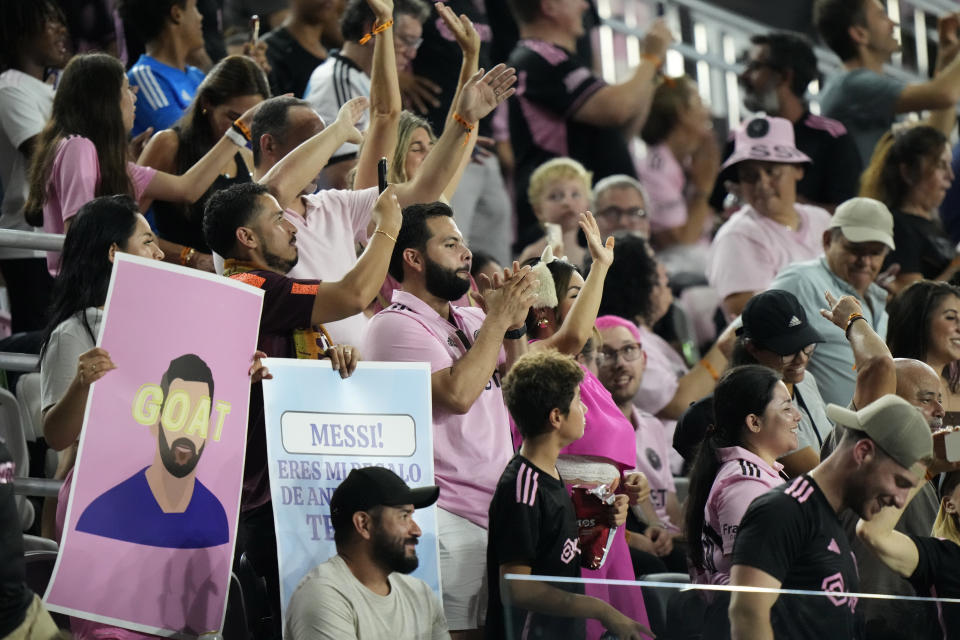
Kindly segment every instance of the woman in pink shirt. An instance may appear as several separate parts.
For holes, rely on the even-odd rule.
[[[50,233],[64,233],[82,205],[98,196],[126,194],[139,201],[141,210],[146,210],[154,198],[174,202],[192,203],[201,197],[218,176],[219,170],[247,141],[243,132],[249,130],[257,106],[246,111],[208,153],[182,175],[173,175],[135,164],[129,160],[128,136],[133,124],[136,89],[130,87],[122,63],[107,54],[86,54],[74,57],[64,70],[54,99],[51,117],[39,139],[29,172],[29,197],[24,209],[28,221]],[[59,263],[59,253],[48,253],[48,267],[55,276]]]
[[[532,349],[553,349],[573,355],[578,354],[592,335],[607,272],[613,261],[613,238],[603,243],[593,214],[587,212],[579,215],[579,226],[584,231],[593,263],[585,281],[576,267],[565,261],[553,259],[551,250],[545,250],[542,260],[534,259],[534,270],[541,284],[538,301],[529,312],[526,325]],[[622,414],[610,395],[591,370],[581,364],[585,376],[580,386],[581,399],[587,408],[584,436],[560,451],[557,467],[567,484],[607,484],[630,496],[635,503],[642,482],[638,474],[626,474],[636,466],[636,442],[633,426]],[[582,569],[582,576],[586,578],[634,580],[633,566],[623,527],[616,534],[603,566],[597,570]],[[610,603],[621,612],[644,625],[649,625],[645,606],[635,590],[587,583],[586,593]],[[601,624],[588,620],[587,638],[599,638],[604,632]]]
[[[729,370],[720,378],[714,393],[714,425],[699,448],[692,465],[685,521],[692,576],[695,582],[710,584],[729,584],[730,560],[739,523],[751,502],[757,497],[785,481],[778,458],[798,447],[798,433],[801,416],[779,374],[762,365],[743,365]],[[726,621],[725,598],[716,598],[710,607]]]

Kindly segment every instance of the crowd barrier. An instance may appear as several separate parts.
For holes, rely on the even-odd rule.
[[[898,633],[906,633],[906,637],[932,637],[923,633],[933,625],[938,625],[938,612],[944,606],[960,606],[959,599],[844,592],[842,580],[825,583],[824,591],[807,591],[691,584],[687,575],[673,573],[644,576],[638,581],[577,579],[511,574],[505,575],[504,603],[513,603],[515,589],[534,580],[567,591],[575,589],[582,593],[586,590],[604,588],[611,602],[629,602],[642,597],[653,633],[659,640],[687,638],[729,638],[729,621],[725,607],[734,591],[777,594],[777,606],[793,613],[810,606],[847,607],[858,614],[881,611],[898,620]],[[520,635],[511,630],[523,624],[513,619],[518,615],[526,616],[526,612],[504,607],[507,620],[508,640],[521,640]],[[570,617],[548,617],[548,623],[555,622],[558,629],[575,623]],[[708,599],[720,605],[708,611]]]

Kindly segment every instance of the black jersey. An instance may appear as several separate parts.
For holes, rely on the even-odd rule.
[[[861,638],[861,625],[857,611],[857,598],[843,594],[859,591],[859,581],[855,557],[839,518],[814,480],[808,475],[803,475],[755,499],[742,519],[734,547],[732,564],[749,566],[761,570],[780,581],[783,589],[827,592],[824,596],[781,595],[770,613],[776,639],[804,640],[826,638]]]
[[[485,629],[487,638],[585,638],[585,620],[543,615],[512,607],[508,613],[502,604],[499,577],[501,564],[520,563],[530,566],[534,575],[580,578],[580,554],[578,528],[574,507],[562,481],[549,475],[518,454],[513,457],[501,476],[490,505],[487,558],[489,599]],[[583,594],[583,584],[550,583],[555,587]]]
[[[960,598],[960,546],[952,541],[923,536],[910,536],[918,550],[918,566],[909,578],[919,596],[925,596],[941,598]],[[942,611],[940,620],[944,629],[944,637],[951,640],[960,638],[960,604],[941,603]]]

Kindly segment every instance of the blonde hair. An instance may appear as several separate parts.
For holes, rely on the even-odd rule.
[[[931,532],[932,536],[949,540],[960,545],[960,517],[955,513],[947,513],[945,504],[960,482],[960,472],[947,472],[942,478],[939,489],[940,499],[940,504],[934,525]]]
[[[957,544],[960,544],[960,523],[956,514],[947,513],[944,507],[943,503],[944,498],[941,502],[932,531],[932,536],[939,538],[947,539]]]
[[[388,164],[387,180],[391,184],[401,184],[407,182],[411,177],[406,175],[405,166],[405,158],[412,142],[412,137],[416,130],[421,128],[425,129],[432,143],[436,144],[437,138],[430,124],[427,120],[404,109],[399,116],[398,123],[397,139],[393,154]],[[348,172],[347,183],[349,189],[353,189],[357,170],[356,166]],[[358,158],[364,143],[360,143],[357,153]]]
[[[543,198],[548,184],[557,180],[565,179],[572,180],[581,180],[588,199],[591,199],[592,172],[588,171],[582,164],[575,160],[567,157],[558,157],[550,160],[537,167],[531,175],[527,191],[528,200],[532,207],[536,210],[538,202]]]
[[[411,145],[413,135],[417,129],[425,129],[432,143],[436,144],[437,138],[427,120],[408,111],[404,110],[401,114],[398,123],[397,142],[391,164],[388,170],[388,181],[395,184],[407,182],[412,177],[406,175],[405,166],[405,159]]]

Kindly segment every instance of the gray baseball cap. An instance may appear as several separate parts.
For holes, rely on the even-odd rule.
[[[895,249],[893,224],[893,217],[886,205],[876,199],[857,197],[848,200],[837,207],[831,221],[830,228],[840,228],[845,238],[852,243],[873,242],[880,242],[888,246],[891,250]]]
[[[920,410],[898,396],[888,393],[857,412],[830,403],[826,409],[827,416],[837,423],[865,434],[872,440],[888,455],[905,468],[909,469],[917,462],[933,456],[933,442],[930,427]]]

